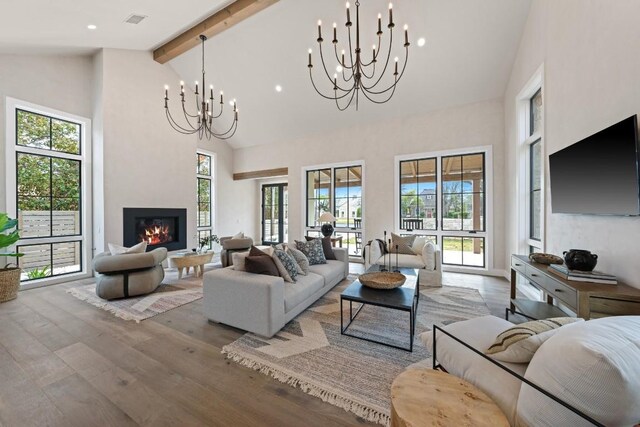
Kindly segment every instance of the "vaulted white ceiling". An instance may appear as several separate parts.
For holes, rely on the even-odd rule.
[[[307,65],[307,48],[314,48],[315,77],[328,92],[332,86],[322,79],[320,64],[317,55],[317,20],[322,19],[326,49],[331,47],[331,25],[338,21],[338,40],[344,40],[344,0],[281,0],[274,5],[206,42],[206,79],[224,92],[227,99],[236,98],[241,112],[239,130],[230,141],[232,146],[239,147],[271,143],[324,132],[328,129],[362,125],[388,118],[411,115],[503,96],[530,6],[530,0],[405,0],[394,3],[396,55],[403,57],[401,25],[408,23],[412,45],[406,73],[391,101],[381,106],[361,101],[359,111],[338,112],[334,103],[318,97],[310,83]],[[375,39],[377,13],[382,12],[386,21],[388,3],[384,0],[361,0],[361,21],[364,51],[368,56]],[[186,82],[200,81],[201,51],[196,48],[171,61],[171,65]],[[425,47],[418,47],[416,41],[420,36],[426,39]],[[275,92],[275,85],[282,85],[282,93]],[[166,82],[176,90],[178,82]]]
[[[114,48],[148,50],[153,48],[230,3],[230,0],[85,0],[5,0],[0,3],[0,53],[13,53],[17,54],[32,53],[38,54],[63,53],[87,53],[99,48]],[[136,25],[123,22],[132,14],[148,16],[143,21]],[[86,27],[91,24],[98,27],[94,30],[90,30]]]

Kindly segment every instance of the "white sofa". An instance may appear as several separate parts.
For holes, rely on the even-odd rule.
[[[333,248],[337,260],[328,260],[327,264],[311,265],[308,276],[298,275],[295,283],[285,282],[282,277],[255,274],[234,270],[233,266],[204,273],[203,294],[203,313],[211,321],[225,324],[266,337],[270,337],[277,333],[280,329],[328,291],[347,277],[349,269],[347,249]]]
[[[399,267],[412,268],[419,269],[419,278],[421,286],[430,287],[438,287],[442,286],[442,273],[441,252],[438,246],[434,244],[435,250],[431,253],[427,250],[426,239],[422,239],[412,247],[416,254],[387,254],[384,256],[380,247],[375,240],[365,247],[364,254],[365,269],[369,269],[373,265],[382,265],[391,262],[392,268],[396,266],[396,262]]]
[[[619,316],[592,320],[565,325],[540,346],[529,363],[500,363],[606,426],[630,426],[640,422],[640,316]],[[442,333],[437,334],[437,360],[448,372],[473,384],[490,396],[506,415],[511,425],[522,426],[588,426],[592,424],[531,387]],[[476,349],[484,352],[495,340],[497,335],[515,325],[505,320],[491,315],[447,325],[444,330]],[[422,340],[430,351],[433,345],[433,331],[421,335]]]

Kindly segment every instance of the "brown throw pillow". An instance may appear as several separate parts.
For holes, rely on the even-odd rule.
[[[261,250],[254,246],[251,246],[249,253],[249,256],[269,256],[270,258],[270,255]]]
[[[389,252],[391,253],[406,254],[415,255],[415,253],[412,249],[413,244],[416,238],[416,235],[405,236],[401,236],[391,233],[391,245],[389,248]]]
[[[252,256],[250,255],[245,258],[245,268],[248,273],[267,275],[279,277],[280,275],[278,270],[272,257],[265,254],[266,255],[262,255]]]
[[[322,244],[323,252],[325,256],[326,260],[336,260],[335,254],[334,254],[330,236],[326,237],[316,239],[321,239]],[[314,240],[316,237],[305,236],[305,239],[308,241]]]

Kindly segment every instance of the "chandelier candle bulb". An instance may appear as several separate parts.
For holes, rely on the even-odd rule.
[[[378,17],[378,30],[377,35],[381,35],[382,33],[382,22],[381,20],[382,16],[379,12]]]
[[[195,94],[198,95],[199,93],[198,85],[198,81],[195,81]]]
[[[312,49],[309,49],[308,52],[308,66],[310,69],[313,65],[312,64]]]
[[[391,28],[394,26],[393,19],[393,4],[391,3],[389,3],[389,28]]]
[[[407,46],[409,45],[408,36],[408,25],[406,25],[404,26],[405,36],[405,46]]]
[[[318,40],[319,42],[322,41],[322,37],[321,30],[322,21],[320,20],[318,20]]]
[[[165,100],[168,100],[168,92],[169,86],[167,85],[165,85]]]
[[[351,24],[350,13],[350,3],[348,2],[346,2],[346,7],[347,21],[346,25],[350,25]]]
[[[337,40],[337,25],[334,21],[333,26],[333,42],[335,45],[338,41]]]
[[[346,66],[345,63],[345,52],[346,51],[342,50],[341,55],[341,64],[343,68]]]
[[[397,56],[394,61],[395,61],[395,71],[394,75],[398,75],[398,63],[399,59]]]

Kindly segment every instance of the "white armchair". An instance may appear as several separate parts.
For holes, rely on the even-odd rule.
[[[438,287],[442,286],[442,271],[441,252],[438,246],[433,244],[427,244],[426,238],[424,242],[416,242],[412,249],[417,253],[413,254],[389,254],[383,255],[381,246],[374,240],[364,248],[364,256],[365,268],[368,269],[373,265],[391,264],[394,268],[397,262],[398,267],[413,268],[419,269],[419,277],[421,286],[432,287]]]

